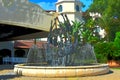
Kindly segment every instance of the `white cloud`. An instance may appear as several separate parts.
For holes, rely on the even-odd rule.
[[[37,4],[40,5],[43,9],[48,10],[55,10],[56,9],[55,6],[55,2],[41,2]]]

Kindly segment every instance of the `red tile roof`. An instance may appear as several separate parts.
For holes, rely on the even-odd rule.
[[[14,48],[25,48],[23,49],[27,48],[31,48],[32,46],[33,44],[34,46],[34,41],[32,40],[29,41],[23,40],[19,41],[15,41],[14,46]],[[36,44],[39,48],[43,48],[43,44],[48,43],[45,41],[37,41]]]

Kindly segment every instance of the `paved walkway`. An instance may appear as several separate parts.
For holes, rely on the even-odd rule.
[[[111,69],[110,73],[103,75],[96,76],[82,77],[75,77],[71,78],[73,77],[69,78],[44,78],[32,77],[18,76],[13,72],[13,65],[0,65],[0,80],[120,80],[120,69]]]

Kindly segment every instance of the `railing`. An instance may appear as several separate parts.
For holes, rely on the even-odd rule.
[[[3,60],[3,64],[14,63],[25,63],[27,58],[23,58],[15,57],[4,57]]]

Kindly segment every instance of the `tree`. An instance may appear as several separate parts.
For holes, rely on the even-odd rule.
[[[116,36],[114,40],[114,44],[119,50],[120,48],[120,32],[118,32],[117,31]]]
[[[89,12],[97,12],[101,14],[102,15],[101,18],[98,19],[97,22],[99,26],[104,28],[107,34],[106,38],[108,38],[105,40],[109,41],[113,41],[115,37],[115,33],[119,31],[120,31],[120,12],[119,7],[120,9],[120,3],[119,5],[120,1],[120,0],[93,0],[93,4],[91,4],[90,8],[87,10],[87,14],[89,14]],[[88,22],[88,21],[89,20],[85,21]]]
[[[71,29],[72,36],[73,36],[79,40],[77,41],[83,44],[88,43],[93,44],[97,42],[98,42],[99,38],[98,37],[98,32],[96,31],[96,27],[92,26],[94,25],[94,21],[92,20],[90,20],[90,26],[84,23],[85,22],[72,21],[73,25],[72,26],[72,31]]]

